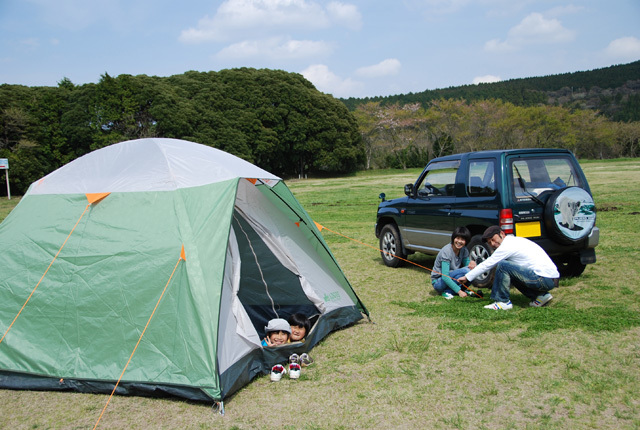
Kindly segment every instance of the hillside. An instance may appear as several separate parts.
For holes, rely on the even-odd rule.
[[[500,99],[518,106],[552,105],[563,106],[575,109],[590,109],[600,111],[609,118],[618,121],[640,121],[640,60],[628,64],[616,65],[595,70],[510,80],[492,83],[451,87],[443,89],[427,90],[423,92],[381,97],[340,99],[351,112],[358,106],[368,102],[379,102],[383,105],[420,103],[425,107],[429,102],[439,99],[463,99],[469,102],[488,99]]]

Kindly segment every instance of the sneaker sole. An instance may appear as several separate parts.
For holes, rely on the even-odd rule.
[[[529,305],[532,307],[543,307],[547,305],[552,299],[553,301],[553,296],[550,296],[548,300],[547,300],[543,303],[539,302],[536,300],[532,301]]]

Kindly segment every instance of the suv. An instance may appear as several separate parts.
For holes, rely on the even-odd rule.
[[[375,234],[379,238],[382,259],[387,266],[399,267],[410,253],[419,252],[436,255],[449,241],[455,227],[466,226],[473,237],[468,245],[472,259],[480,263],[494,251],[480,238],[487,226],[498,225],[507,233],[529,238],[540,245],[555,262],[562,276],[579,276],[588,264],[596,263],[595,249],[599,241],[599,230],[595,225],[596,211],[589,186],[577,160],[570,151],[559,149],[516,149],[474,152],[445,156],[431,160],[414,183],[405,185],[405,197],[385,201],[385,193],[379,194],[382,201],[378,206]],[[491,286],[492,273],[486,273],[473,281],[476,287]]]

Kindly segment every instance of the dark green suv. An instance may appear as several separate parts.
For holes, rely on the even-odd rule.
[[[499,225],[506,233],[529,238],[540,245],[555,262],[562,276],[579,276],[588,264],[596,263],[595,249],[599,241],[599,229],[595,226],[596,210],[588,183],[577,160],[570,151],[558,149],[519,149],[474,152],[446,156],[431,160],[414,183],[405,185],[405,197],[389,200],[381,193],[382,201],[378,207],[375,234],[379,239],[382,258],[386,266],[395,267],[401,265],[408,254],[419,252],[436,255],[449,241],[452,231],[458,226],[465,226],[472,232],[472,240],[468,245],[472,257],[478,264],[494,251],[480,239],[483,231],[490,225]],[[490,272],[473,281],[477,288],[488,286],[492,277]]]

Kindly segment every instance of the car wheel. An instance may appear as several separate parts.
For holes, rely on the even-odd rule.
[[[544,211],[544,222],[550,237],[562,244],[570,245],[585,239],[589,235],[595,224],[596,218],[596,214],[595,205],[592,196],[584,189],[577,187],[569,187],[553,192],[546,203]]]
[[[490,256],[493,251],[482,239],[481,235],[476,235],[471,240],[468,246],[470,255],[470,259],[476,262],[476,264],[480,264]],[[475,278],[472,283],[476,288],[490,288],[493,281],[494,270],[493,269],[488,272],[486,272]]]
[[[581,263],[579,256],[575,255],[561,260],[559,259],[554,261],[562,278],[571,277],[578,277],[585,271],[586,265]]]
[[[385,265],[395,268],[404,264],[404,259],[406,259],[407,255],[403,253],[400,235],[395,225],[391,224],[387,224],[383,228],[380,235],[380,247],[382,259]]]

